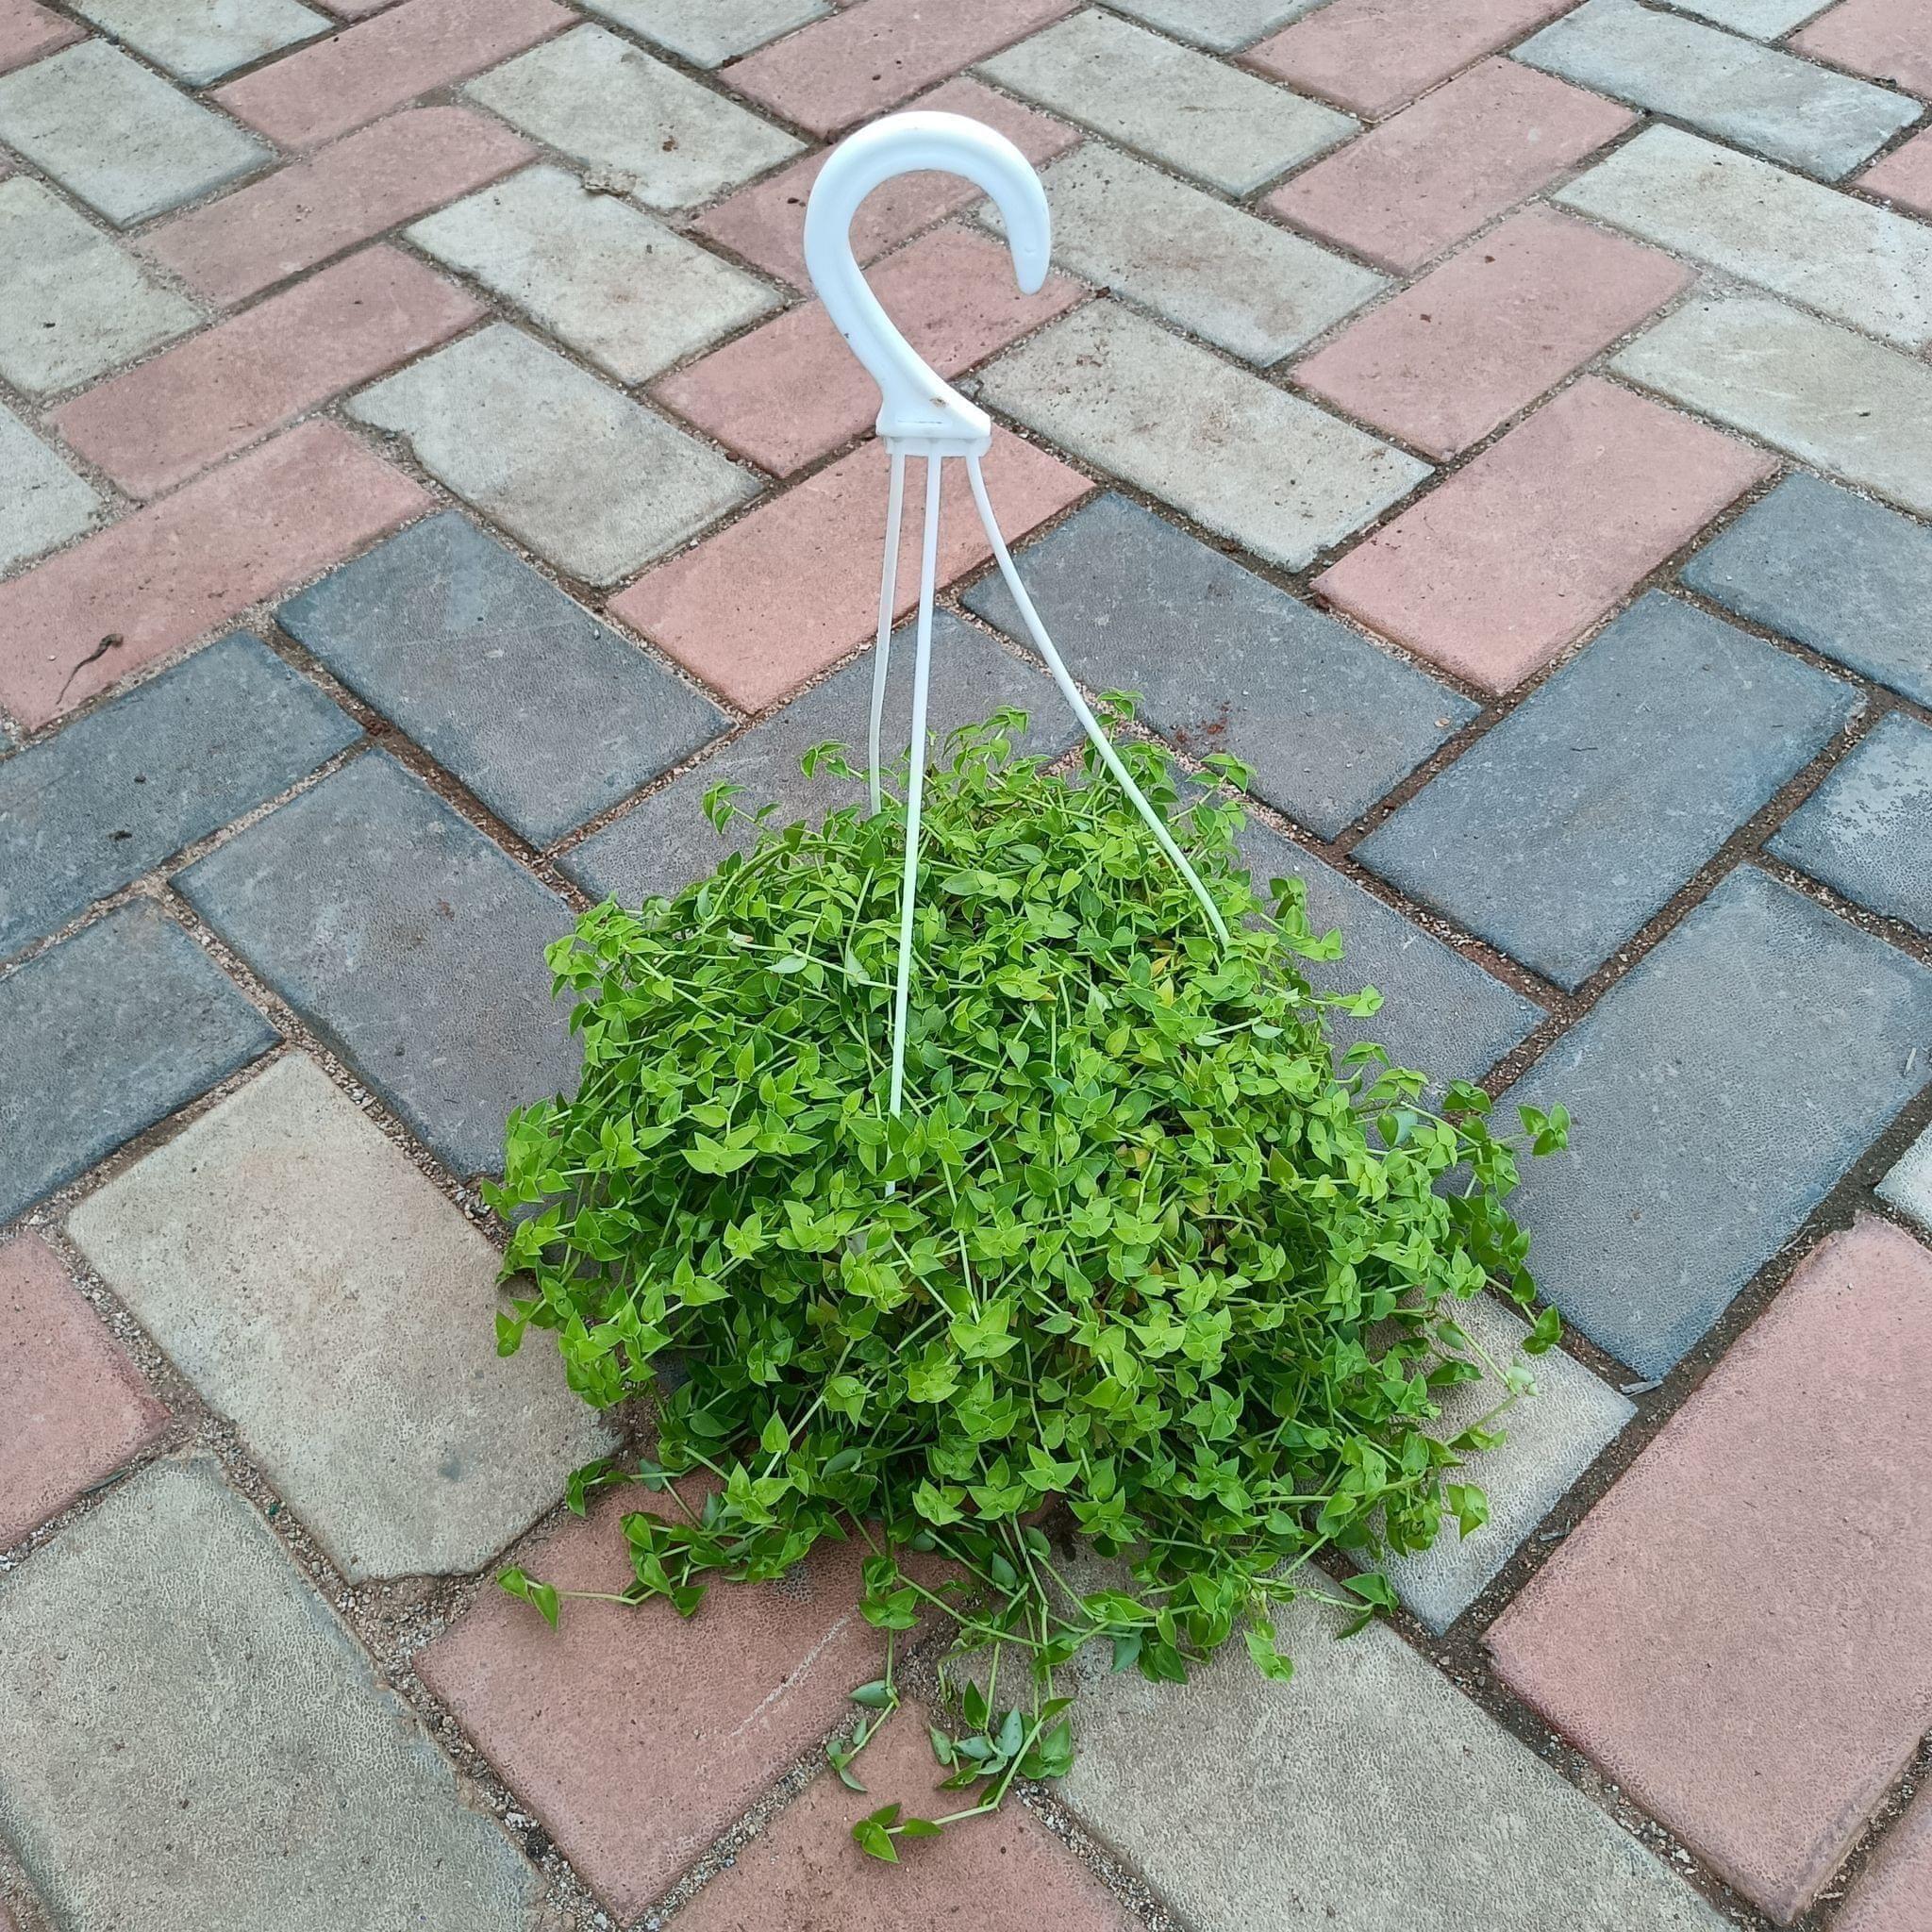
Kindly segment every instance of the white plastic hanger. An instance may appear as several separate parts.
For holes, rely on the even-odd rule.
[[[851,248],[850,225],[863,198],[886,180],[907,172],[936,171],[961,175],[991,195],[1002,212],[1020,289],[1028,294],[1041,288],[1049,265],[1051,226],[1045,193],[1029,161],[1007,137],[965,116],[914,110],[885,117],[850,136],[831,153],[813,186],[805,219],[804,254],[812,283],[832,320],[882,392],[876,429],[889,453],[889,498],[870,723],[869,800],[874,813],[880,805],[880,731],[894,607],[907,457],[924,457],[925,488],[912,703],[907,820],[889,1110],[901,1112],[917,878],[942,460],[963,458],[978,513],[1000,571],[1046,667],[1107,767],[1135,805],[1161,848],[1190,884],[1219,940],[1229,939],[1222,913],[1159,817],[1135,784],[1066,669],[1015,570],[988,497],[980,461],[991,443],[991,420],[937,375],[899,332],[869,289]]]

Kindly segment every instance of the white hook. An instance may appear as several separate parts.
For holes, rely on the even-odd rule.
[[[834,324],[881,390],[882,405],[875,425],[880,437],[927,455],[983,453],[991,444],[991,420],[941,379],[910,346],[869,289],[851,247],[850,227],[858,207],[874,188],[903,173],[930,170],[962,175],[993,198],[1004,218],[1018,283],[1024,293],[1035,292],[1043,285],[1050,258],[1050,217],[1043,189],[1030,163],[1013,142],[995,130],[963,116],[936,111],[910,111],[887,116],[847,138],[829,157],[810,191],[804,229],[804,254],[811,280]]]

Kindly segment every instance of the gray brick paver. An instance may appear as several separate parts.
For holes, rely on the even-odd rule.
[[[199,87],[298,42],[336,30],[336,21],[296,0],[75,0],[75,10],[105,32],[153,59],[189,86]]]

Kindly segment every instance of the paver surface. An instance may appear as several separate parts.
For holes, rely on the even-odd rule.
[[[1932,1191],[1932,11],[1909,0],[0,0],[0,1927],[625,1932],[934,1924],[1357,1932],[1925,1932],[1932,1813],[1903,1781],[1932,1724],[1923,1636]],[[871,1794],[829,1776],[820,1745],[882,1653],[856,1608],[851,1546],[779,1586],[716,1589],[693,1621],[572,1602],[557,1631],[490,1581],[499,1567],[621,1583],[623,1500],[569,1514],[567,1475],[607,1444],[649,1452],[649,1414],[596,1413],[565,1388],[548,1334],[497,1355],[501,1226],[481,1204],[511,1109],[571,1091],[581,1058],[542,953],[591,902],[676,892],[755,836],[701,810],[721,780],[786,823],[863,796],[798,768],[826,740],[864,756],[888,482],[874,391],[811,291],[805,207],[840,136],[901,107],[963,114],[1004,132],[1041,174],[1054,240],[1043,289],[1017,291],[998,213],[966,177],[916,172],[866,196],[850,240],[888,315],[994,423],[984,474],[1020,575],[1088,696],[1124,689],[1186,787],[1217,751],[1252,772],[1241,861],[1343,942],[1311,984],[1383,1001],[1334,1032],[1497,1103],[1570,1109],[1569,1151],[1524,1165],[1529,1274],[1569,1328],[1470,1475],[1490,1519],[1388,1569],[1403,1608],[1341,1647],[1309,1606],[1284,1619],[1295,1681],[1265,1685],[1236,1652],[1182,1688],[1080,1671],[1078,1767],[1059,1799],[868,1864],[845,1833],[858,1811],[931,1781],[917,1707],[871,1752]],[[958,464],[946,466],[929,728],[1023,708],[1024,751],[1057,758],[1080,736],[1000,578]],[[884,735],[904,744],[923,470],[909,463]],[[1439,1390],[1446,1438],[1499,1395],[1491,1378]],[[1484,1298],[1464,1326],[1506,1347],[1524,1318]]]

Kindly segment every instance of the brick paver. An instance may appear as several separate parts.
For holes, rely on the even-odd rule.
[[[321,149],[313,156],[150,229],[141,238],[140,250],[212,303],[233,304],[518,168],[536,152],[511,131],[481,114],[455,106],[409,109]]]
[[[1830,4],[1832,0],[1685,0],[1680,10],[1760,40],[1776,40]]]
[[[1632,246],[1540,208],[1515,215],[1356,324],[1292,371],[1297,384],[1440,459],[1457,456],[1633,328],[1690,282],[1690,272],[1659,253]]]
[[[82,30],[76,24],[30,0],[0,0],[0,72],[5,72],[36,59],[80,38]]]
[[[53,549],[88,528],[102,504],[98,492],[9,411],[0,408],[0,572]]]
[[[233,1421],[251,1455],[348,1579],[475,1571],[557,1499],[570,1470],[614,1446],[603,1423],[567,1389],[556,1353],[533,1348],[502,1362],[494,1347],[498,1252],[308,1058],[289,1056],[84,1202],[68,1222],[75,1244],[210,1406]]]
[[[1840,0],[1791,39],[1793,48],[1923,97],[1932,98],[1932,6],[1925,0]]]
[[[716,0],[695,10],[680,0],[585,0],[590,11],[631,29],[697,65],[710,68],[748,52],[797,27],[827,16],[832,10],[826,0]]]
[[[1922,1792],[1884,1841],[1874,1860],[1852,1889],[1834,1924],[1838,1932],[1913,1932],[1913,1918],[1919,1915],[1925,1897],[1932,1896],[1932,1800],[1924,1796]]]
[[[1932,1127],[1928,1127],[1909,1147],[1876,1188],[1878,1194],[1932,1233]]]
[[[1338,835],[1475,714],[1474,706],[1228,558],[1122,497],[1111,494],[1083,508],[1016,559],[1027,591],[1074,676],[1090,689],[1139,691],[1139,716],[1165,740],[1196,756],[1228,751],[1253,767],[1255,793],[1324,837]],[[967,605],[1025,646],[1025,628],[1002,579],[992,575],[967,594]]]
[[[1314,587],[1329,601],[1385,634],[1491,691],[1506,691],[1538,668],[1623,600],[1634,585],[1773,466],[1763,454],[1588,375],[1511,430],[1457,475],[1322,575]]]
[[[1359,125],[1350,117],[1268,83],[1091,8],[981,65],[980,72],[1004,87],[1175,170],[1236,195],[1247,193],[1285,171],[1346,140]]]
[[[1859,694],[1842,682],[1719,620],[1654,591],[1612,623],[1608,629],[1356,849],[1360,862],[1572,991],[1657,912],[1737,828],[1761,808],[1863,708]]]
[[[160,501],[106,528],[0,587],[0,629],[17,643],[18,656],[0,658],[0,704],[30,726],[40,724],[130,673],[373,541],[429,507],[423,491],[331,423],[312,422],[296,427]]]
[[[571,925],[568,907],[383,753],[367,754],[178,874],[178,890],[269,985],[342,1054],[457,1174],[499,1172],[508,1111],[574,1086],[580,1054],[553,1002],[541,949]]]
[[[1326,0],[1103,0],[1115,10],[1132,16],[1169,34],[1213,51],[1227,52],[1240,48],[1321,5]]]
[[[726,446],[780,477],[793,474],[869,428],[879,408],[879,392],[821,306],[815,302],[794,308],[656,385],[657,399]],[[1054,275],[1031,296],[1019,292],[1007,247],[984,235],[947,226],[923,238],[878,264],[868,280],[898,328],[941,377],[951,379],[1071,308],[1081,296],[1079,284]]]
[[[360,737],[358,726],[251,635],[226,637],[0,765],[0,956],[50,932],[172,855],[280,792]]]
[[[463,79],[572,25],[576,16],[552,0],[404,0],[402,5],[285,57],[215,92],[214,100],[285,148],[310,148],[352,130],[437,88]]]
[[[1917,135],[1857,176],[1855,184],[1919,214],[1932,213],[1932,133]]]
[[[1910,1609],[1932,1581],[1932,1530],[1922,1506],[1932,1449],[1918,1421],[1932,1362],[1932,1253],[1889,1224],[1864,1218],[1810,1254],[1780,1296],[1488,1634],[1504,1678],[1620,1784],[1695,1846],[1747,1899],[1783,1924],[1808,1905],[1916,1745],[1932,1711],[1932,1667]]]
[[[85,1927],[181,1922],[212,1932],[240,1932],[271,1922],[292,1932],[337,1932],[343,1924],[439,1932],[525,1932],[541,1882],[500,1828],[463,1790],[449,1766],[251,1507],[225,1485],[213,1459],[198,1457],[145,1470],[0,1585],[0,1689],[17,1733],[0,1767],[0,1826],[63,1922]]]
[[[1895,713],[1882,720],[1769,843],[1771,853],[1826,883],[1852,901],[1932,935],[1932,729],[1905,714]]]
[[[1569,1153],[1530,1166],[1511,1208],[1532,1235],[1535,1274],[1542,1290],[1586,1335],[1649,1377],[1668,1372],[1924,1084],[1924,1042],[1932,1021],[1932,971],[1750,867],[1732,873],[1507,1094],[1507,1105],[1568,1106],[1574,1121]],[[1801,1032],[1811,1045],[1794,1058],[1785,1043]]]
[[[1363,114],[1380,118],[1482,57],[1503,47],[1562,10],[1568,0],[1411,0],[1394,10],[1386,0],[1332,0],[1307,18],[1249,50],[1245,61],[1260,71]]]
[[[661,1601],[642,1607],[572,1602],[555,1632],[528,1607],[492,1590],[417,1659],[417,1671],[586,1878],[607,1907],[627,1924],[770,1785],[851,1710],[847,1691],[881,1672],[887,1641],[858,1615],[859,1550],[828,1543],[785,1586],[715,1584],[695,1617],[685,1622]],[[631,1578],[622,1514],[662,1512],[675,1507],[641,1490],[614,1496],[519,1558],[529,1572],[561,1588],[613,1591]]]
[[[275,1031],[188,936],[152,905],[142,903],[118,910],[0,979],[0,1223],[79,1175],[116,1148],[264,1053],[275,1042]]]
[[[75,10],[113,38],[148,58],[192,87],[204,85],[304,40],[335,30],[335,21],[295,0],[76,0]]]
[[[473,298],[411,258],[381,245],[358,253],[124,375],[97,386],[55,412],[50,420],[69,444],[135,497],[153,497],[341,391],[364,383],[468,327],[486,312]]]
[[[168,1411],[152,1394],[47,1244],[36,1235],[21,1235],[0,1245],[0,1549],[9,1548],[61,1512],[159,1437],[168,1424]]]
[[[611,601],[609,609],[741,708],[759,711],[873,637],[876,628],[887,465],[882,449],[869,442],[701,544],[663,563]],[[998,432],[983,467],[990,494],[1008,542],[1086,494],[1091,485],[1069,467],[1008,434]],[[991,553],[958,464],[945,478],[939,558],[940,579],[947,583],[989,559]],[[918,593],[918,523],[908,516],[897,576],[898,615],[911,610]],[[908,502],[923,502],[924,468],[908,462]]]
[[[728,727],[724,713],[579,607],[516,556],[453,511],[414,525],[278,608],[277,623],[363,699],[384,712],[510,826],[538,845],[546,844],[678,762]]]

